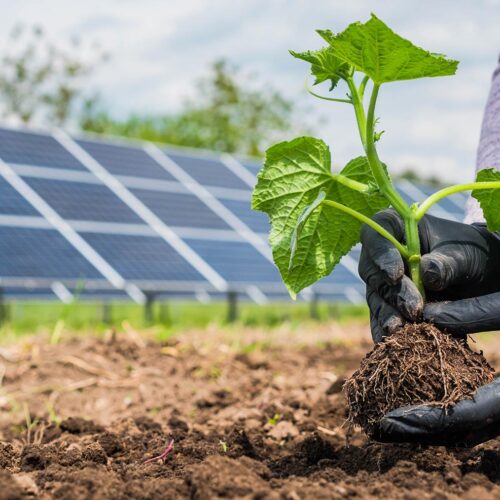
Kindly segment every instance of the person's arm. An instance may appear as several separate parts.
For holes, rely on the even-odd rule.
[[[493,73],[491,89],[484,112],[480,140],[477,152],[476,169],[477,171],[488,168],[495,168],[500,171],[500,55],[498,68]],[[464,222],[468,224],[485,222],[483,214],[479,204],[476,199],[469,197],[466,206],[466,210]]]

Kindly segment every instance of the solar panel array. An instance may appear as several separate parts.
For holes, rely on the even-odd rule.
[[[92,137],[72,137],[61,131],[51,134],[0,128],[0,285],[5,297],[58,297],[64,300],[76,293],[81,297],[126,298],[142,301],[147,293],[173,297],[194,297],[203,301],[233,291],[257,302],[288,297],[267,245],[268,222],[266,215],[250,209],[251,191],[260,165],[256,162],[221,154]],[[306,299],[314,294],[327,299],[357,302],[363,300],[363,286],[357,274],[359,248],[355,248],[331,274],[302,294]],[[432,213],[455,220],[462,220],[465,195],[458,194],[434,206]],[[421,201],[434,189],[401,181],[397,187],[408,202]]]

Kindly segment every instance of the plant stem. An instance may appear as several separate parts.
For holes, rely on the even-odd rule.
[[[346,79],[351,95],[351,101],[354,107],[358,128],[363,147],[366,151],[366,118],[364,108],[359,94],[354,81],[352,77]]]
[[[404,218],[406,243],[407,242],[408,255],[406,258],[410,272],[410,277],[417,287],[423,298],[425,301],[425,289],[424,289],[420,266],[421,256],[420,242],[418,230],[418,217],[417,219],[414,209],[409,217]]]
[[[305,87],[306,91],[313,96],[324,100],[336,102],[352,104],[351,100],[345,99],[327,97],[316,93],[310,89],[307,83],[307,78],[306,76]]]
[[[376,222],[368,217],[342,204],[329,200],[323,200],[322,204],[338,209],[348,214],[371,227],[395,246],[404,258],[409,259],[411,255],[408,248],[402,244],[390,233]]]
[[[411,278],[416,285],[425,301],[425,294],[420,267],[421,253],[418,229],[418,219],[416,215],[416,208],[410,207],[396,190],[379,158],[375,145],[375,109],[380,85],[374,83],[367,114],[365,120],[364,109],[359,94],[351,78],[348,82],[354,107],[355,107],[361,138],[371,170],[380,190],[403,219],[405,227],[406,248],[392,236],[389,238],[378,229],[371,224],[366,223],[385,237],[396,247],[408,264]],[[362,82],[360,88],[364,89],[367,84]],[[364,125],[366,131],[360,132]]]
[[[370,78],[366,75],[363,79],[359,87],[358,92],[361,101],[362,99],[363,101],[364,94],[366,87],[367,83],[368,83]]]
[[[446,197],[454,194],[460,192],[472,190],[495,189],[500,188],[500,181],[486,181],[484,182],[477,182],[451,186],[440,190],[430,196],[420,204],[418,209],[416,212],[417,219],[420,220],[431,207],[435,203]]]
[[[345,186],[362,193],[368,193],[371,189],[369,185],[356,181],[345,176],[341,174],[331,173],[331,177],[341,184],[345,185]]]
[[[404,219],[410,215],[410,208],[401,196],[395,189],[384,167],[380,161],[375,145],[375,110],[378,93],[380,86],[374,83],[367,116],[366,125],[366,144],[365,149],[368,161],[376,181],[381,191],[400,215]]]

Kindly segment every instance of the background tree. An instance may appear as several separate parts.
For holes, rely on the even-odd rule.
[[[82,95],[86,79],[107,56],[94,44],[90,55],[85,55],[85,50],[76,39],[72,40],[66,48],[57,47],[50,42],[40,26],[26,27],[19,24],[11,31],[6,51],[1,60],[0,85],[0,100],[3,118],[17,119],[25,124],[38,120],[45,124],[64,125],[73,113],[76,103]]]
[[[275,140],[280,140],[284,132],[293,129],[301,133],[307,133],[307,127],[300,124],[301,114],[291,101],[282,96],[278,91],[255,83],[255,78],[245,79],[238,69],[224,60],[219,60],[211,66],[208,74],[196,83],[196,97],[185,102],[180,112],[171,114],[155,115],[133,114],[124,120],[115,120],[110,114],[99,107],[98,100],[92,99],[88,101],[80,123],[82,129],[99,133],[113,134],[179,145],[204,148],[228,152],[234,152],[256,156],[261,156],[265,148]]]

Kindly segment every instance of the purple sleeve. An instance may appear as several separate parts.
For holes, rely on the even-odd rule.
[[[488,168],[495,168],[500,170],[500,63],[493,75],[491,90],[486,105],[483,120],[480,140],[477,153],[476,171]],[[473,198],[468,198],[464,223],[484,222],[484,218],[478,202]]]

